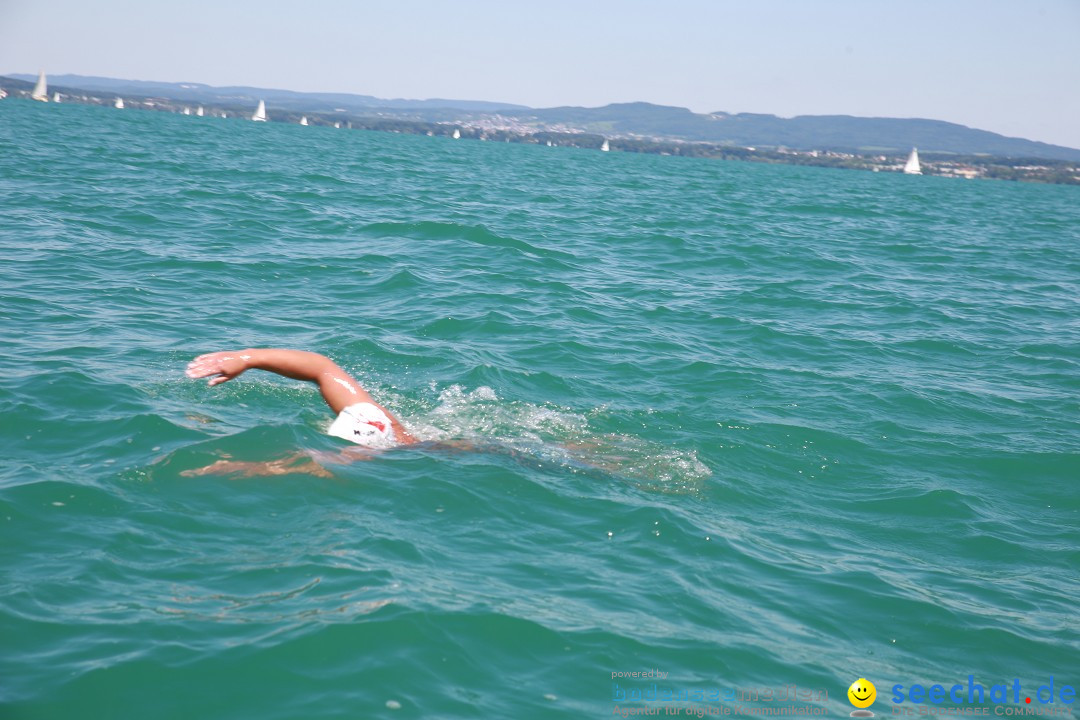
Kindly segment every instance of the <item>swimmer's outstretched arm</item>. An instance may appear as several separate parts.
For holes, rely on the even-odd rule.
[[[360,384],[329,358],[314,352],[284,349],[247,349],[209,353],[196,358],[187,366],[186,375],[192,378],[211,378],[208,383],[211,387],[228,381],[250,369],[260,369],[295,379],[317,383],[323,398],[335,414],[347,407],[359,403],[370,403],[381,409],[390,418],[399,441],[407,443],[415,441],[395,416],[376,402]]]
[[[251,369],[261,369],[295,379],[317,383],[324,399],[336,414],[351,404],[362,402],[374,402],[370,395],[352,378],[332,360],[320,354],[305,351],[281,349],[246,349],[244,350],[216,352],[199,356],[187,365],[186,375],[192,378],[210,377],[209,386],[214,386],[228,381]]]
[[[322,477],[333,477],[332,473],[306,453],[298,452],[282,458],[270,461],[237,461],[222,459],[204,467],[186,470],[179,473],[183,476],[218,475],[232,474],[241,477],[248,477],[304,473]]]

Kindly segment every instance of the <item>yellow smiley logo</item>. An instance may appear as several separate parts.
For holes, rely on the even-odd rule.
[[[874,685],[864,678],[859,678],[848,689],[848,698],[852,705],[860,709],[868,707],[873,704],[876,698],[876,689]]]

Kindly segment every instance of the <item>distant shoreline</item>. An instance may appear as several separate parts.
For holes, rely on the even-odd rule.
[[[272,122],[298,123],[305,116],[309,125],[316,125],[407,134],[454,137],[455,133],[462,139],[600,150],[605,143],[611,151],[861,170],[876,172],[901,172],[907,153],[884,152],[866,153],[825,149],[799,150],[782,147],[759,148],[712,142],[691,141],[671,138],[630,137],[618,134],[604,135],[568,127],[557,130],[523,128],[507,129],[494,126],[489,118],[429,121],[390,116],[385,112],[312,111],[308,112],[268,106],[268,120]],[[1080,161],[921,152],[922,174],[967,179],[994,179],[1055,184],[1080,185]],[[245,102],[207,104],[159,96],[125,95],[123,99],[127,109],[141,109],[175,113],[193,112],[200,105],[208,116],[250,120],[254,107]],[[52,89],[67,103],[111,106],[121,94],[57,86]],[[28,98],[33,84],[14,78],[0,77],[0,84],[12,98]]]

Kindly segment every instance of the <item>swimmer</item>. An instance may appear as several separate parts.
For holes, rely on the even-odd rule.
[[[337,417],[328,429],[328,434],[344,439],[368,449],[368,453],[417,442],[396,417],[373,399],[359,383],[329,358],[313,352],[283,349],[248,349],[233,351],[224,351],[201,355],[188,364],[185,374],[192,379],[209,378],[208,386],[213,387],[228,381],[251,369],[265,370],[290,378],[317,383],[324,400]],[[182,473],[186,475],[196,475],[238,472],[247,475],[279,474],[305,472],[328,477],[329,472],[308,455],[299,452],[285,459],[258,463],[221,460],[207,467]],[[350,459],[357,459],[364,454],[346,453]],[[296,462],[305,458],[307,462]]]
[[[313,452],[295,452],[285,457],[267,461],[239,461],[226,458],[201,468],[182,471],[180,475],[236,474],[242,476],[278,475],[303,473],[324,477],[334,477],[319,461],[343,464],[359,460],[371,460],[381,451],[400,446],[412,446],[451,452],[489,452],[503,454],[525,462],[534,462],[528,453],[498,442],[461,438],[421,442],[407,431],[399,419],[375,401],[359,383],[329,358],[313,352],[283,349],[247,349],[212,353],[199,356],[188,364],[185,375],[194,379],[209,378],[208,386],[213,387],[233,379],[249,369],[258,369],[317,384],[326,403],[337,416],[326,432],[354,444],[339,453]],[[586,454],[574,458],[575,464],[615,471],[599,458],[590,458]],[[556,443],[562,450],[588,450],[589,443],[575,444]]]

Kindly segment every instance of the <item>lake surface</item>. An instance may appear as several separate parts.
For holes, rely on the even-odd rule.
[[[1080,188],[959,180],[490,143],[4,100],[0,116],[0,716],[15,718],[607,718],[626,689],[803,688],[828,691],[816,708],[846,718],[848,685],[862,676],[878,685],[877,714],[889,714],[892,685],[965,682],[1080,685]],[[332,478],[297,473],[255,478],[183,475],[220,459],[273,460],[295,452],[336,453],[343,443],[324,434],[331,417],[314,387],[255,371],[216,389],[183,377],[185,363],[200,353],[253,346],[308,348],[334,357],[427,444],[355,463],[326,463]],[[667,672],[664,679],[612,679],[613,672]],[[476,444],[473,452],[439,447],[444,439]],[[683,711],[720,706],[708,701],[673,704]]]

